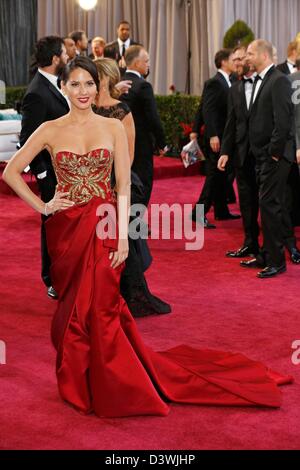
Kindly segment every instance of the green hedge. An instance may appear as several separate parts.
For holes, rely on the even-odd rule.
[[[171,146],[174,153],[178,153],[186,139],[180,123],[184,123],[188,125],[192,124],[193,121],[200,102],[200,98],[195,96],[191,96],[178,93],[166,96],[156,96],[156,99],[159,113],[162,121],[167,143]],[[0,109],[9,108],[14,108],[16,102],[21,101],[25,93],[26,87],[8,87],[6,90],[6,105],[0,105]]]
[[[256,38],[253,32],[250,28],[245,22],[241,20],[237,20],[226,33],[224,37],[223,43],[223,47],[227,48],[232,49],[239,45],[248,47],[247,46]]]
[[[25,93],[26,89],[26,87],[7,87],[6,90],[6,104],[0,104],[0,109],[14,108],[15,107],[15,103],[19,101],[21,102]]]
[[[181,150],[182,145],[188,140],[184,134],[183,129],[179,123],[184,123],[190,126],[193,122],[200,103],[200,97],[176,93],[168,96],[156,96],[156,98],[158,109],[162,122],[166,138],[167,144],[172,147],[172,152],[176,154]]]

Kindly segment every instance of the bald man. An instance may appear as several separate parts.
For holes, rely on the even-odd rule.
[[[293,111],[291,83],[288,78],[275,68],[273,61],[273,45],[267,41],[259,39],[251,43],[247,50],[247,59],[249,64],[257,73],[253,86],[248,112],[249,138],[250,151],[255,161],[257,180],[259,188],[259,202],[264,242],[262,251],[256,260],[241,262],[242,266],[265,267],[256,275],[262,279],[273,277],[286,271],[286,265],[284,247],[285,234],[283,221],[287,214],[284,198],[286,193],[287,180],[296,154],[293,127]],[[291,240],[293,237],[293,230],[291,229]]]

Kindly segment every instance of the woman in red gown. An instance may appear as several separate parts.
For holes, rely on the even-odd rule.
[[[56,368],[59,391],[63,399],[84,413],[94,412],[101,417],[117,417],[139,415],[167,415],[170,402],[203,405],[280,407],[281,397],[278,385],[290,382],[291,378],[272,372],[259,362],[253,361],[240,354],[209,350],[199,350],[183,345],[161,352],[155,352],[144,345],[137,330],[136,325],[120,293],[120,276],[128,251],[128,207],[121,202],[130,199],[130,162],[125,132],[120,122],[95,115],[91,108],[99,86],[96,66],[87,58],[77,57],[67,66],[63,74],[63,90],[70,100],[71,109],[68,115],[40,126],[7,166],[3,177],[20,197],[40,213],[55,214],[47,221],[47,237],[52,266],[53,284],[59,295],[58,306],[52,324],[52,339],[57,352]],[[45,205],[30,189],[21,177],[22,171],[43,148],[51,153],[58,184],[55,198]],[[106,221],[103,209],[109,207],[117,210],[119,237],[100,237],[99,223]],[[113,161],[115,169],[117,198],[109,185]]]

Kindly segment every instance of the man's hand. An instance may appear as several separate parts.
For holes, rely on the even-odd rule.
[[[125,80],[120,82],[114,87],[122,94],[127,94],[132,85],[132,81],[130,80]]]
[[[220,140],[218,136],[217,136],[210,138],[210,144],[211,148],[214,153],[218,153],[220,150]]]
[[[297,149],[296,157],[297,161],[297,164],[300,165],[300,149]]]
[[[218,163],[218,169],[221,171],[225,171],[226,165],[229,159],[228,155],[223,155],[219,158]]]
[[[190,139],[191,141],[196,140],[197,140],[198,136],[198,133],[194,132],[193,132],[191,133],[190,134]]]

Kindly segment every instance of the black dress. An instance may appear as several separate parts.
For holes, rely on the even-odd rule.
[[[139,317],[155,314],[171,313],[171,309],[170,305],[164,302],[150,292],[144,274],[152,262],[152,258],[146,240],[142,238],[135,240],[129,237],[129,252],[121,278],[121,295],[125,300],[130,310],[131,314],[135,317]],[[118,119],[121,121],[131,112],[127,104],[120,102],[113,106],[109,107],[104,107],[94,108],[95,113],[104,117]],[[142,198],[142,183],[138,176],[131,170],[131,204],[140,203],[139,199]],[[112,174],[112,181],[114,178],[114,174]]]

